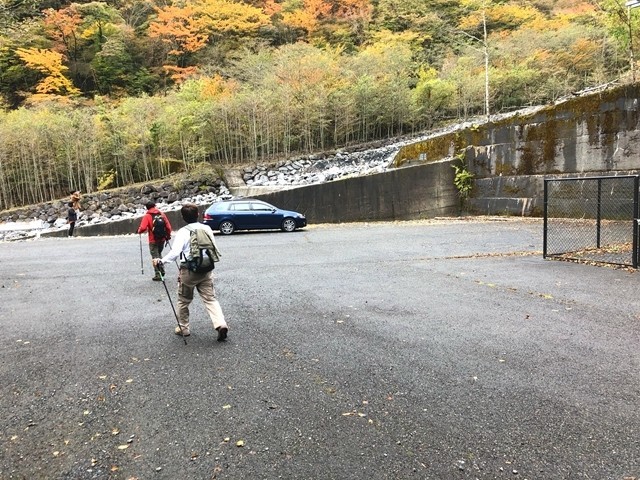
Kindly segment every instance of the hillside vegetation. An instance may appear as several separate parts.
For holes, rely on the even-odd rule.
[[[527,105],[548,103],[571,92],[625,77],[636,80],[632,38],[639,31],[634,10],[628,12],[621,0],[258,0],[117,0],[71,3],[64,0],[0,0],[0,210],[59,198],[74,190],[87,192],[155,179],[177,171],[188,171],[202,162],[225,165],[259,162],[424,131],[439,123],[512,110]]]

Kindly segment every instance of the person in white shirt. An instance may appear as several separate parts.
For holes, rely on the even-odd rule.
[[[178,285],[178,293],[177,312],[179,326],[175,328],[175,335],[190,336],[189,311],[189,306],[193,299],[196,288],[211,319],[214,329],[218,332],[217,341],[225,341],[227,337],[228,327],[214,289],[212,271],[204,273],[197,273],[187,268],[186,260],[190,260],[190,237],[192,229],[205,229],[210,236],[215,247],[213,232],[209,226],[198,222],[198,207],[194,204],[185,204],[181,209],[182,218],[187,222],[187,226],[183,227],[175,234],[174,241],[170,251],[161,259],[153,259],[154,265],[163,265],[174,262],[177,258],[180,262]]]

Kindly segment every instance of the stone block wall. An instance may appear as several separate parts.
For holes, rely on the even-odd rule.
[[[543,210],[543,192],[544,178],[548,176],[585,176],[630,174],[640,170],[639,126],[640,116],[639,111],[640,85],[627,85],[577,97],[556,105],[538,108],[490,122],[451,132],[402,148],[396,159],[396,164],[430,161],[459,156],[475,179],[473,191],[467,207],[472,214],[492,214],[540,215]]]

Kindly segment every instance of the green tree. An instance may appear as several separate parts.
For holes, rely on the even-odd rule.
[[[628,59],[627,69],[631,72],[632,80],[634,83],[637,77],[637,57],[638,45],[640,45],[640,13],[635,9],[627,8],[623,0],[591,0],[591,3],[601,15],[601,19],[608,30],[609,34],[618,47],[621,52],[625,52]]]
[[[423,67],[419,72],[419,78],[413,94],[417,113],[416,119],[418,123],[418,128],[423,129],[428,129],[432,127],[436,121],[446,118],[454,112],[456,89],[456,84],[450,80],[441,79],[437,70],[432,67]]]

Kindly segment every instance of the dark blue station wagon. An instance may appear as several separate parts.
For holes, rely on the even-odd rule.
[[[280,229],[286,232],[291,232],[308,224],[306,218],[302,213],[280,209],[263,201],[252,199],[237,199],[213,203],[205,212],[203,222],[223,234],[229,235],[238,230],[276,229]]]

